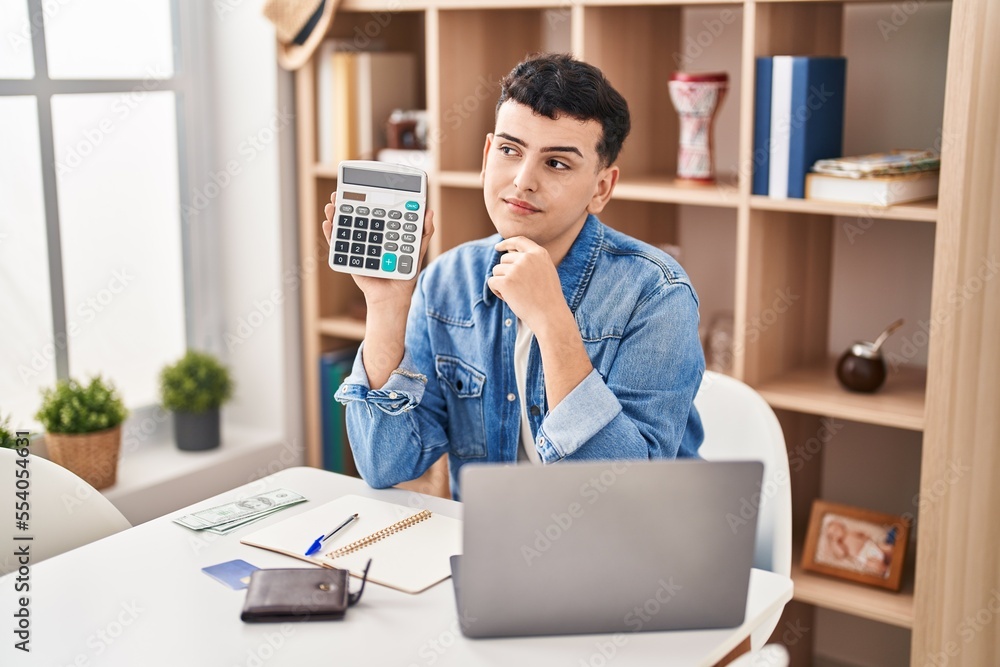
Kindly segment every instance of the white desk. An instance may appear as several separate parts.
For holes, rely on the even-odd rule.
[[[163,667],[249,667],[335,665],[463,666],[488,665],[569,665],[573,666],[636,665],[678,666],[711,665],[729,653],[759,623],[792,599],[791,579],[755,569],[751,577],[746,622],[740,628],[708,631],[647,633],[600,635],[484,640],[467,640],[458,630],[452,583],[448,580],[415,597],[369,583],[361,600],[342,621],[280,624],[244,624],[239,617],[246,591],[233,591],[201,572],[202,567],[238,558],[263,568],[307,566],[298,560],[238,543],[241,536],[350,492],[461,517],[462,504],[400,490],[374,490],[359,480],[311,468],[292,468],[31,567],[30,582],[31,654],[13,649],[14,612],[17,607],[14,573],[0,579],[0,665]],[[225,536],[195,533],[170,522],[172,517],[275,488],[289,488],[311,500]]]

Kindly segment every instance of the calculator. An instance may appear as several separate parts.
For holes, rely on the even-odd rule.
[[[422,170],[404,165],[362,160],[342,161],[339,166],[329,264],[336,271],[375,277],[404,280],[412,278],[418,269],[426,203],[427,176]]]

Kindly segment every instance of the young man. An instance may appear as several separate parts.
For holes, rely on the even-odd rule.
[[[370,486],[385,487],[418,477],[442,454],[449,454],[452,495],[459,500],[458,472],[465,462],[528,462],[548,464],[565,460],[695,457],[704,433],[692,403],[705,367],[698,335],[698,299],[683,269],[662,251],[604,226],[596,217],[609,201],[620,173],[615,161],[630,127],[627,103],[596,68],[565,55],[544,55],[521,62],[502,82],[494,132],[486,136],[482,170],[485,204],[499,235],[459,246],[439,256],[414,282],[354,276],[368,303],[366,337],[352,372],[335,396],[347,406],[348,432],[359,471]],[[333,208],[330,203],[323,226],[329,241]],[[425,234],[433,233],[433,214],[426,213]]]

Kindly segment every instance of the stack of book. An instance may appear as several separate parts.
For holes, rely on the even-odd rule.
[[[320,393],[320,411],[322,427],[322,464],[324,469],[344,474],[356,475],[356,469],[351,451],[346,428],[346,407],[335,400],[334,395],[346,377],[350,374],[357,351],[359,346],[351,346],[338,350],[322,354],[319,361]]]
[[[806,196],[811,199],[866,204],[876,206],[887,206],[937,197],[940,165],[940,157],[931,151],[911,150],[897,150],[892,152],[818,160],[813,166],[813,173],[807,174],[806,187]]]
[[[846,59],[841,57],[773,56],[756,58],[756,67],[753,172],[752,193],[776,199],[805,198],[805,177],[816,160],[841,156],[845,95]]]
[[[363,52],[349,50],[351,45],[332,39],[321,43],[316,61],[317,147],[318,161],[323,164],[336,164],[347,159],[375,159],[378,151],[388,146],[385,125],[394,109],[411,109],[416,106],[417,96],[416,86],[417,76],[415,55],[407,52]]]

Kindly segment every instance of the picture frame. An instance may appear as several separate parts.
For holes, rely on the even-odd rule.
[[[906,517],[816,499],[813,503],[801,564],[803,569],[844,579],[896,591],[900,589],[909,536],[910,525]]]

